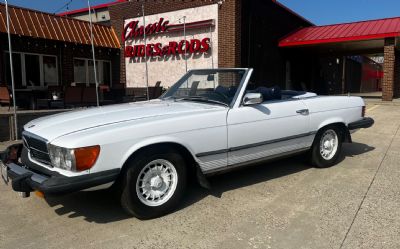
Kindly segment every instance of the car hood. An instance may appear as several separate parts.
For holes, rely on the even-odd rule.
[[[147,102],[140,102],[85,109],[83,110],[77,110],[40,118],[32,121],[28,123],[24,126],[24,130],[51,141],[61,136],[84,130],[102,126],[110,125],[118,123],[163,116],[163,118],[170,118],[182,115],[185,115],[215,110],[219,110],[226,107],[215,105],[182,101],[168,101],[154,100]]]

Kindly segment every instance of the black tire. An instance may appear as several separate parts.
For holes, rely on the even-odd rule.
[[[315,167],[320,168],[327,168],[333,166],[337,163],[341,153],[342,149],[343,137],[343,133],[341,129],[337,126],[327,126],[318,131],[318,132],[314,140],[312,147],[310,151],[311,157],[311,162]],[[324,158],[321,151],[321,147],[322,137],[328,132],[332,132],[332,130],[337,137],[337,148],[335,153],[329,157]]]
[[[176,151],[165,149],[161,153],[159,148],[157,151],[149,150],[139,154],[129,164],[122,176],[121,192],[120,199],[123,209],[130,215],[140,219],[152,219],[166,214],[176,208],[184,194],[187,182],[187,173],[185,159]],[[139,198],[136,187],[139,174],[143,174],[142,170],[150,163],[156,160],[165,160],[171,163],[175,168],[177,175],[177,183],[175,191],[173,191],[172,195],[164,204],[157,206],[153,206],[147,205]]]

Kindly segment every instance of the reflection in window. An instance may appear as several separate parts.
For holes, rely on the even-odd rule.
[[[74,82],[79,83],[86,83],[86,61],[84,60],[78,59],[74,59]]]
[[[95,83],[94,66],[93,61],[91,60],[88,61],[89,78],[89,83]],[[96,61],[97,78],[97,79],[100,85],[102,81],[99,77],[99,68],[100,70],[99,65],[99,61]]]
[[[74,59],[74,82],[78,83],[95,84],[94,67],[93,60],[87,59]],[[111,63],[108,61],[96,60],[96,66],[98,83],[107,85],[111,86]]]
[[[103,72],[102,79],[102,83],[109,86],[111,85],[111,63],[109,62],[104,61],[103,63],[103,67],[102,72]]]
[[[21,54],[15,53],[13,53],[13,62],[14,78],[15,86],[16,88],[20,88],[23,86],[22,77],[22,69],[21,58]],[[11,78],[10,63],[9,53],[7,51],[4,55],[5,68],[6,76],[6,81],[9,86],[11,86],[12,82]]]
[[[39,55],[37,55],[25,54],[25,74],[27,86],[30,87],[40,86],[40,64]]]
[[[43,66],[44,84],[47,85],[56,85],[58,84],[57,69],[57,62],[56,57],[50,56],[43,56]]]

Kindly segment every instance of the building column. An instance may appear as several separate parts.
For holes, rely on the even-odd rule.
[[[61,58],[62,66],[62,78],[61,76],[62,81],[61,84],[65,86],[70,86],[70,85],[74,80],[74,74],[73,55],[73,51],[72,47],[73,45],[68,44],[64,44],[62,49],[62,60]]]
[[[393,92],[394,98],[400,98],[400,51],[397,50],[397,47],[395,50],[395,56],[394,73],[394,94]]]
[[[391,101],[393,100],[394,92],[395,72],[396,56],[395,43],[395,39],[393,38],[386,38],[385,40],[384,51],[384,75],[382,85],[382,100],[385,101]]]
[[[232,0],[223,2],[223,4],[219,6],[218,19],[218,67],[241,67],[241,29],[242,21],[241,23],[242,9],[242,0]]]

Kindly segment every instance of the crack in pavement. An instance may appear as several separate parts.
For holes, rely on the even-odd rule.
[[[352,227],[367,196],[374,182],[377,175],[380,170],[383,163],[387,156],[388,152],[392,145],[394,140],[398,133],[400,129],[400,124],[392,138],[388,147],[373,177],[367,189],[366,193],[365,193],[361,202],[354,216],[352,221],[340,246],[339,249],[342,249]]]

